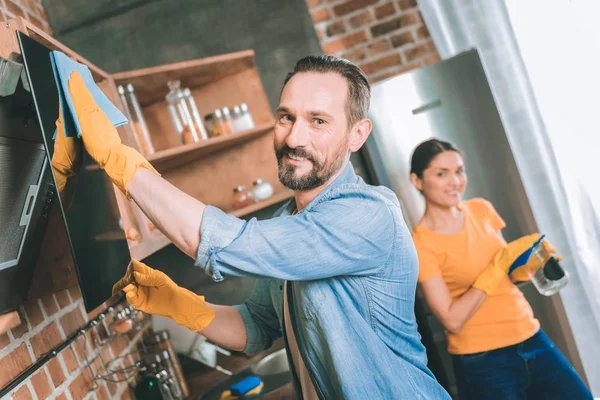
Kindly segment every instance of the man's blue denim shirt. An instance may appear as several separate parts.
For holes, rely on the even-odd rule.
[[[300,352],[319,396],[323,399],[451,399],[427,367],[427,357],[417,329],[414,307],[418,265],[415,249],[395,195],[387,188],[370,186],[354,173],[352,164],[348,163],[343,172],[304,209],[295,215],[291,215],[296,206],[293,199],[281,208],[272,219],[243,221],[210,206],[205,209],[201,229],[201,239],[196,263],[217,281],[222,280],[224,275],[246,276],[258,279],[251,297],[243,304],[236,307],[242,315],[247,331],[246,353],[254,354],[269,348],[283,333],[283,282],[287,280],[291,319]]]

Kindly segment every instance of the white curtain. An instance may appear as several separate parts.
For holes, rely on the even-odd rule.
[[[600,43],[600,24],[595,20],[600,14],[600,4],[594,0],[571,1],[567,0],[419,0],[419,7],[442,59],[472,48],[478,48],[538,227],[560,251],[565,269],[570,273],[570,283],[560,293],[560,298],[553,297],[557,309],[564,308],[587,379],[594,394],[600,396],[600,269],[600,196],[597,166],[600,153],[599,111],[597,97],[600,92],[600,80],[595,78],[600,69],[600,52],[595,43]],[[588,40],[582,41],[583,34]]]

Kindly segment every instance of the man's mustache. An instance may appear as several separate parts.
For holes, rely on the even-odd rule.
[[[293,149],[287,145],[283,145],[283,146],[276,150],[276,155],[278,162],[286,155],[291,155],[297,157],[305,158],[315,163],[315,158],[309,153],[305,150],[301,148],[297,148]]]

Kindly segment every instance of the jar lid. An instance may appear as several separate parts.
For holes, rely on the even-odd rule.
[[[244,112],[248,112],[248,107],[246,103],[242,103],[240,106],[241,111]]]
[[[226,107],[222,107],[222,113],[224,116],[228,116],[230,115],[230,111],[229,108],[225,106]]]
[[[256,179],[253,183],[253,185],[258,185],[264,183],[264,180],[261,178]]]
[[[216,109],[214,112],[214,116],[217,118],[222,118],[223,114],[221,110],[220,109]]]
[[[232,190],[237,193],[238,192],[240,192],[246,189],[246,186],[244,185],[240,185],[238,186]]]
[[[239,106],[237,105],[236,104],[233,108],[232,113],[233,115],[237,115],[236,116],[241,114],[241,110]]]

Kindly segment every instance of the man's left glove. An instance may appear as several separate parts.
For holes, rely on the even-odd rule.
[[[200,331],[208,326],[213,320],[215,316],[215,310],[208,306],[203,297],[177,285],[163,272],[153,269],[136,260],[132,260],[134,282],[126,286],[123,290],[126,294],[127,301],[137,309],[147,313],[164,316],[172,319],[177,323],[195,332]]]

